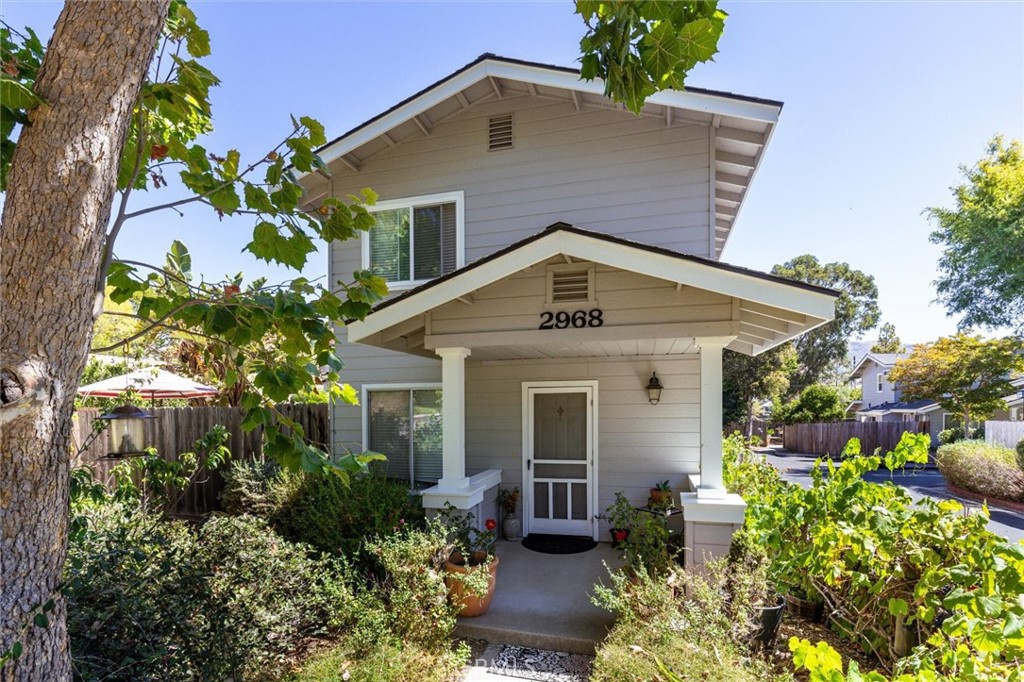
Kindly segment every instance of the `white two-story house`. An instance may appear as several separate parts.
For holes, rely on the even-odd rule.
[[[355,270],[371,268],[388,280],[392,295],[365,318],[337,331],[344,380],[359,390],[361,405],[332,407],[334,449],[386,453],[390,475],[413,482],[428,509],[448,503],[490,514],[497,485],[521,488],[523,531],[600,537],[597,517],[621,490],[640,507],[653,484],[667,478],[678,493],[693,561],[723,550],[743,516],[743,501],[723,490],[721,443],[721,366],[723,349],[754,355],[833,319],[835,292],[722,263],[722,254],[782,110],[781,102],[699,89],[659,93],[635,116],[604,97],[602,83],[581,81],[574,70],[485,55],[324,146],[320,153],[332,172],[304,178],[309,207],[328,196],[344,197],[367,186],[379,193],[376,227],[356,240],[330,245],[330,279],[343,282]]]

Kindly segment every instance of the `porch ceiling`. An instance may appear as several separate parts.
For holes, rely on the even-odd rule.
[[[752,356],[833,319],[834,292],[797,283],[558,224],[548,230],[440,279],[382,304],[363,321],[349,325],[349,341],[432,358],[439,347],[470,347],[474,360],[673,355],[698,352],[701,343],[713,342]],[[548,275],[553,267],[565,267],[567,263],[593,268],[594,297],[586,302],[556,305],[548,297]],[[586,315],[585,325],[544,328],[542,323],[556,311]]]

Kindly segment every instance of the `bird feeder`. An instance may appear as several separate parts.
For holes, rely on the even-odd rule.
[[[108,456],[114,458],[120,458],[144,454],[146,447],[144,431],[145,420],[155,418],[155,416],[136,406],[128,404],[119,406],[107,414],[98,418],[108,422],[109,434],[109,447]]]

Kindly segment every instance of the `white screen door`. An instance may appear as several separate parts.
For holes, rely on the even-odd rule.
[[[592,414],[593,390],[588,386],[575,387],[527,388],[528,429],[525,449],[530,532],[591,536],[593,531],[593,441]]]

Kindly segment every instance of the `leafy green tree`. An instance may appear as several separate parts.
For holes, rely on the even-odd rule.
[[[307,117],[294,119],[283,140],[246,164],[236,150],[208,151],[199,140],[213,128],[208,92],[219,82],[202,61],[209,53],[209,38],[184,2],[166,0],[143,3],[69,3],[63,10],[45,54],[32,33],[14,33],[6,26],[0,34],[3,104],[2,135],[6,198],[0,230],[0,431],[0,486],[5,513],[0,535],[3,558],[0,567],[0,662],[15,657],[3,679],[69,679],[64,604],[59,591],[66,544],[68,497],[68,445],[74,399],[107,286],[114,304],[131,302],[140,329],[92,350],[108,352],[158,330],[201,334],[233,348],[235,373],[224,377],[228,388],[247,376],[245,429],[264,427],[267,452],[289,468],[346,472],[362,468],[366,457],[333,458],[305,441],[301,426],[276,413],[274,405],[316,385],[325,367],[334,398],[354,400],[356,394],[339,383],[333,324],[363,317],[386,292],[384,280],[357,271],[350,282],[313,283],[300,276],[284,283],[244,282],[241,274],[221,281],[196,280],[186,246],[174,240],[163,264],[118,259],[113,252],[118,234],[134,217],[158,211],[209,210],[224,218],[237,216],[254,224],[247,250],[260,259],[301,270],[319,237],[327,242],[351,238],[374,223],[365,205],[372,193],[343,202],[332,197],[310,212],[301,203],[302,190],[295,173],[327,170],[312,150],[326,141],[321,124]],[[281,352],[271,355],[255,352],[271,337]],[[161,198],[172,181],[180,191]]]
[[[666,2],[662,0],[636,0],[628,2],[609,2],[605,0],[576,0],[576,12],[583,18],[588,30],[580,42],[582,57],[581,76],[588,80],[599,78],[605,81],[605,95],[624,104],[630,111],[639,114],[647,97],[663,89],[683,90],[687,74],[698,64],[714,60],[727,15],[714,0],[695,2]]]
[[[873,353],[881,353],[892,354],[905,352],[905,348],[896,332],[895,326],[891,323],[884,323],[880,328],[879,337],[875,344],[869,349]]]
[[[1014,391],[1010,379],[1014,373],[1024,370],[1024,356],[1019,354],[1024,345],[1020,339],[1010,337],[986,341],[977,336],[959,334],[941,338],[934,343],[917,345],[909,357],[898,361],[889,373],[889,379],[898,385],[904,400],[926,399],[935,401],[948,411],[961,415],[965,438],[970,437],[970,421],[984,419],[994,411],[1005,407],[1003,397]]]
[[[959,325],[962,330],[978,327],[1009,327],[1024,333],[1024,149],[1019,139],[1006,143],[1000,135],[990,142],[987,155],[972,167],[960,167],[966,181],[952,189],[956,205],[955,209],[929,208],[925,213],[939,225],[930,236],[931,242],[942,246],[943,251],[938,264],[939,276],[936,282],[938,297],[950,315],[963,315]]]
[[[822,263],[813,255],[805,254],[772,268],[772,274],[807,283],[834,289],[841,293],[835,304],[835,316],[834,320],[799,337],[794,342],[800,365],[791,380],[790,392],[798,391],[810,385],[831,378],[828,373],[849,356],[849,340],[877,326],[880,314],[877,302],[878,290],[873,277],[844,263]]]
[[[756,403],[761,400],[775,401],[788,390],[790,377],[797,367],[797,356],[792,344],[786,343],[755,356],[751,356],[727,350],[723,355],[723,414],[726,424],[743,418],[746,422],[746,433],[749,438],[753,433],[753,421],[756,414]]]
[[[206,336],[238,351],[224,381],[229,388],[245,377],[252,378],[241,401],[246,410],[245,428],[264,427],[266,451],[290,468],[352,470],[363,462],[353,456],[338,460],[305,443],[301,427],[276,413],[273,405],[315,387],[325,366],[334,398],[355,401],[355,393],[339,383],[333,324],[363,317],[386,292],[385,282],[367,271],[355,272],[350,282],[314,283],[300,276],[276,285],[235,276],[211,282],[193,276],[188,249],[174,240],[163,264],[117,259],[114,249],[119,233],[132,218],[158,211],[210,210],[224,218],[245,217],[254,224],[247,250],[259,259],[301,270],[319,237],[326,242],[351,238],[375,223],[365,205],[375,200],[372,191],[344,201],[329,197],[313,210],[304,205],[296,173],[329,172],[314,150],[326,142],[323,127],[310,117],[293,118],[290,132],[262,156],[243,162],[237,150],[209,151],[199,141],[213,129],[208,92],[220,82],[202,61],[210,52],[209,38],[183,0],[153,0],[143,3],[99,1],[65,5],[46,50],[35,35],[0,24],[0,188],[6,193],[0,230],[0,442],[0,485],[5,516],[0,528],[0,661],[5,681],[71,678],[60,576],[66,553],[68,493],[68,446],[73,403],[107,285],[116,304],[135,299],[142,330],[92,350],[105,351],[155,330]],[[664,3],[640,3],[619,22],[596,6],[587,14],[601,34],[591,38],[586,70],[609,80],[609,91],[638,111],[651,87],[636,83],[637,68],[654,73],[656,87],[681,87],[686,65],[710,59],[725,14],[704,2],[683,14]],[[628,53],[633,40],[648,35],[627,70],[600,59],[614,45]],[[140,193],[154,198],[173,182],[180,197],[138,206]],[[258,352],[270,338],[282,352],[271,357]]]
[[[844,392],[838,387],[820,384],[814,384],[803,389],[797,398],[782,406],[775,411],[776,418],[786,424],[829,422],[841,421],[845,418],[846,410],[849,401],[845,399]]]

